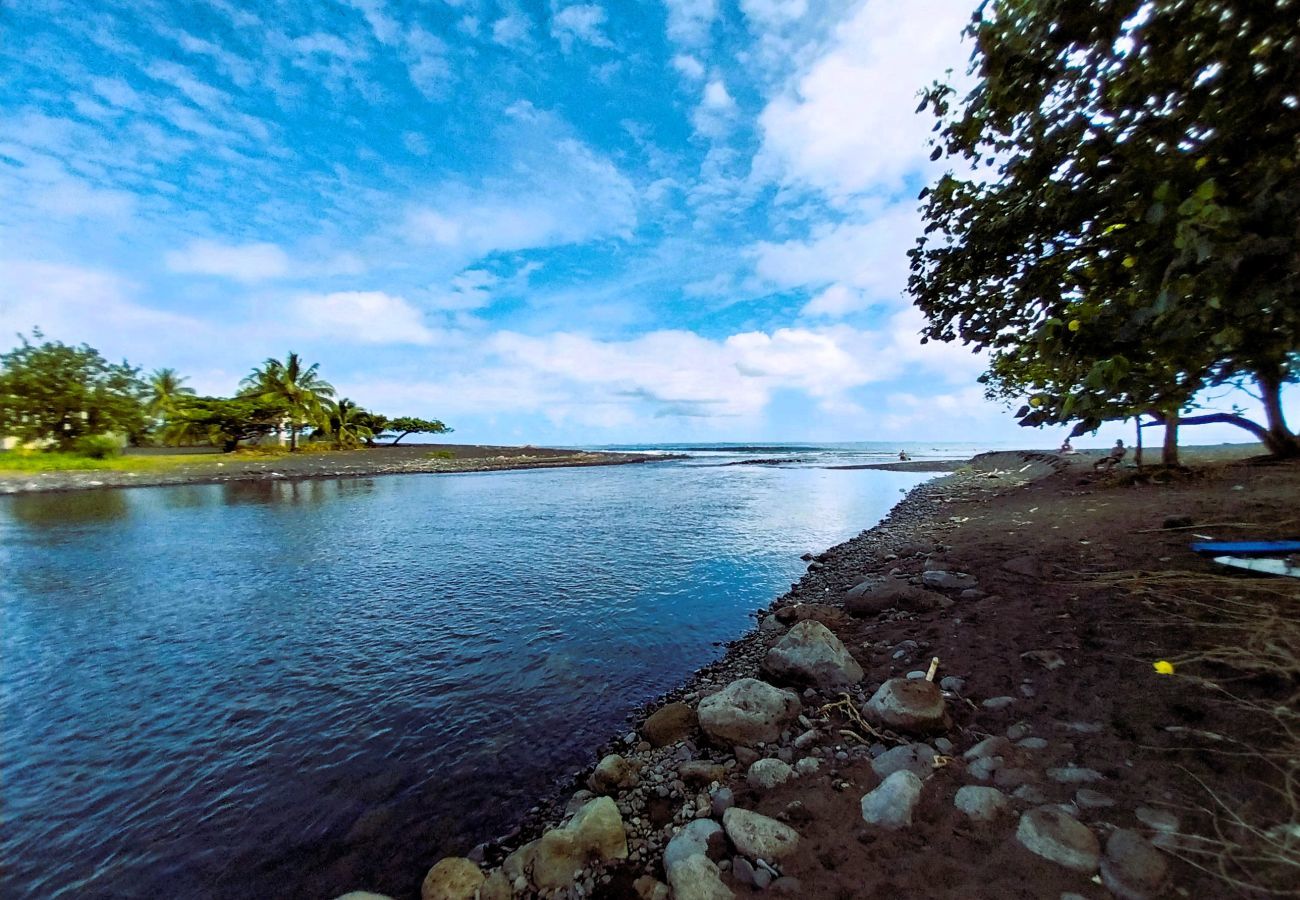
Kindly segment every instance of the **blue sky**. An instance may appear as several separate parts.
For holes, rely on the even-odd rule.
[[[579,443],[716,440],[982,440],[1050,444],[1057,436],[1023,431],[975,383],[983,362],[959,347],[918,343],[919,317],[905,300],[906,252],[918,230],[915,193],[935,172],[926,142],[931,120],[914,114],[917,90],[968,59],[960,39],[969,1],[628,0],[581,3],[502,0],[98,1],[27,0],[0,15],[0,334],[40,328],[147,367],[177,367],[202,392],[229,393],[255,363],[294,350],[317,363],[342,394],[381,412],[443,418],[467,441]],[[1244,432],[1198,431],[1198,440],[1240,439]]]

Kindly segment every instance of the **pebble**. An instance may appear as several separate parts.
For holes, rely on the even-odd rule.
[[[946,676],[940,680],[940,688],[945,691],[960,694],[964,691],[966,684],[964,679],[958,676]]]
[[[820,760],[809,757],[799,760],[796,764],[794,768],[795,773],[800,776],[806,776],[814,774],[819,771],[821,764]],[[847,758],[847,753],[844,757]]]
[[[1017,741],[1017,746],[1023,749],[1035,751],[1046,749],[1049,743],[1044,739],[1039,737],[1028,737]]]
[[[1099,864],[1100,848],[1096,838],[1088,828],[1058,808],[1050,806],[1041,806],[1026,812],[1021,816],[1016,836],[1022,846],[1039,856],[1068,868],[1087,874],[1095,872]]]
[[[1115,805],[1115,801],[1107,795],[1089,788],[1082,788],[1075,794],[1075,804],[1082,809],[1098,809],[1111,807]]]
[[[991,711],[997,711],[1006,709],[1014,705],[1016,701],[1015,698],[1008,696],[1001,696],[985,699],[980,705],[985,709]]]
[[[911,826],[913,813],[922,791],[922,782],[915,774],[906,770],[900,770],[890,775],[876,788],[864,796],[861,801],[862,818],[869,824],[893,830]]]
[[[945,737],[936,738],[933,743],[937,751],[946,755],[953,753],[955,748],[951,740]]]
[[[1046,773],[1049,779],[1061,784],[1076,784],[1089,783],[1103,780],[1104,776],[1099,772],[1091,768],[1072,766],[1049,768]]]
[[[1004,763],[1003,757],[998,756],[979,757],[967,767],[967,774],[972,778],[982,781],[989,781],[993,779],[995,773]]]
[[[1086,734],[1094,734],[1101,733],[1104,729],[1103,725],[1099,723],[1077,722],[1066,723],[1065,727],[1069,730]]]
[[[727,836],[740,853],[751,858],[782,859],[793,854],[798,848],[799,834],[788,826],[774,819],[749,810],[734,807],[724,812],[723,825]]]
[[[1163,855],[1137,833],[1127,829],[1115,829],[1107,840],[1106,851],[1100,866],[1102,881],[1105,887],[1122,900],[1147,900],[1159,894],[1168,876],[1168,865]]]
[[[1029,724],[1021,722],[1014,725],[1007,729],[1006,736],[1010,741],[1018,741],[1028,736],[1032,733],[1032,728]]]
[[[1015,798],[1027,803],[1036,804],[1044,804],[1048,802],[1048,798],[1041,789],[1034,785],[1030,784],[1023,784],[1012,793]]]
[[[982,740],[970,748],[963,754],[963,758],[969,760],[975,760],[980,758],[996,756],[1011,750],[1011,743],[1006,737],[994,736]]]
[[[756,889],[761,891],[767,889],[771,884],[773,879],[771,874],[765,869],[759,868],[754,870],[753,880],[753,884]]]
[[[737,882],[751,887],[754,883],[755,870],[753,866],[747,859],[742,856],[735,856],[732,861],[731,870]]]
[[[1135,814],[1139,821],[1155,831],[1167,833],[1178,833],[1180,826],[1180,821],[1177,816],[1168,811],[1145,806],[1141,806],[1135,810]]]
[[[730,787],[721,787],[712,793],[711,798],[711,811],[713,816],[718,817],[722,816],[726,810],[735,805],[734,793]]]
[[[933,770],[933,761],[937,752],[931,747],[924,744],[910,744],[896,747],[884,753],[872,761],[872,769],[879,778],[884,779],[896,772],[905,769],[920,777],[928,776]]]
[[[988,822],[997,818],[1009,805],[1009,798],[1000,790],[990,787],[967,785],[957,791],[954,801],[956,808],[973,820],[980,822]]]
[[[927,672],[920,670],[916,670],[907,673],[905,677],[913,680],[926,678]]]

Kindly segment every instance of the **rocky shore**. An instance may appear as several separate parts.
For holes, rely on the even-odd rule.
[[[400,474],[433,473],[464,473],[527,469],[638,464],[680,457],[657,454],[615,453],[532,447],[473,445],[418,445],[273,455],[241,454],[195,454],[175,460],[180,464],[159,470],[149,465],[150,456],[124,457],[125,464],[136,458],[142,460],[138,470],[109,469],[39,472],[5,472],[0,459],[0,494],[61,492],[101,488],[291,480],[314,478],[366,477]]]
[[[811,897],[1218,897],[1243,884],[1284,885],[1296,862],[1296,812],[1277,753],[1296,755],[1283,704],[1295,698],[1295,671],[1248,672],[1219,646],[1230,623],[1199,629],[1194,597],[1184,603],[1177,584],[1199,589],[1219,576],[1185,550],[1189,526],[1216,537],[1282,520],[1300,488],[1298,467],[1222,466],[1195,474],[1094,475],[1091,467],[1047,454],[987,454],[957,473],[916,488],[879,527],[810,559],[808,571],[721,660],[635,718],[633,729],[603,749],[599,763],[558,802],[541,806],[522,828],[466,857],[437,860],[420,887],[423,900],[616,897],[650,900],[715,900],[764,894]],[[1299,610],[1300,592],[1272,582],[1238,579],[1219,588],[1237,602]],[[1232,705],[1213,694],[1225,672],[1235,673]],[[1237,621],[1243,643],[1259,623]],[[1276,641],[1296,637],[1273,624]]]

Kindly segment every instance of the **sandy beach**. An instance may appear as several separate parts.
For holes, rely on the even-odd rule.
[[[141,460],[140,471],[112,469],[34,473],[5,471],[0,455],[0,494],[8,494],[178,484],[207,484],[243,481],[375,476],[420,473],[459,473],[544,468],[633,464],[662,460],[670,457],[649,454],[598,452],[526,446],[439,444],[407,444],[341,451],[312,451],[278,455],[199,453],[176,453],[164,450],[131,451],[122,461]],[[148,464],[159,457],[169,457],[167,468],[159,469]]]
[[[475,884],[480,896],[715,897],[740,896],[867,897],[1230,896],[1233,882],[1277,889],[1293,885],[1295,800],[1285,780],[1295,757],[1299,588],[1295,581],[1237,575],[1189,552],[1191,540],[1296,537],[1300,465],[1249,463],[1257,447],[1216,447],[1186,452],[1193,470],[1095,473],[1094,455],[989,454],[911,492],[879,526],[811,558],[806,575],[757,616],[760,626],[731,645],[725,657],[631,718],[627,732],[600,749],[598,766],[580,773],[508,835],[431,870],[423,896],[434,898],[456,872]],[[886,686],[923,678],[936,658],[933,691],[942,700],[938,717],[889,718]],[[763,681],[756,709],[768,733],[726,727],[739,678]],[[840,649],[807,670],[781,663],[810,639]]]

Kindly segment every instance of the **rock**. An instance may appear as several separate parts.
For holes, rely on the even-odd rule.
[[[792,876],[784,876],[774,880],[770,886],[769,890],[775,894],[784,896],[801,897],[804,893],[803,884],[800,879]]]
[[[821,765],[821,761],[812,757],[806,757],[798,761],[795,765],[794,770],[796,775],[801,776],[808,776],[817,773],[820,769]]]
[[[1046,773],[1049,779],[1061,784],[1084,784],[1103,780],[1104,776],[1095,770],[1071,765],[1069,766],[1048,769]]]
[[[721,782],[726,780],[727,770],[723,765],[704,761],[689,761],[681,764],[678,768],[678,777],[688,785],[699,786],[706,786],[713,782]]]
[[[448,857],[438,861],[428,872],[421,885],[421,900],[474,900],[479,887],[484,883],[485,877],[479,867],[469,860],[461,857]]]
[[[967,776],[982,781],[991,781],[1004,764],[1004,758],[1000,756],[982,756],[977,758],[967,766]]]
[[[695,711],[685,703],[675,702],[664,706],[647,718],[640,731],[653,747],[663,747],[688,737],[696,728],[697,720]]]
[[[1111,807],[1115,805],[1115,801],[1110,797],[1100,792],[1087,788],[1080,788],[1075,796],[1075,804],[1081,809],[1098,809]]]
[[[633,888],[640,900],[670,900],[670,891],[667,885],[650,875],[644,875],[633,881]]]
[[[988,698],[981,702],[981,707],[990,711],[997,711],[1004,710],[1014,705],[1016,701],[1015,698],[1008,696],[1000,696],[998,697]]]
[[[786,683],[809,684],[825,689],[858,683],[863,678],[864,672],[840,640],[822,623],[806,619],[794,626],[774,644],[765,657],[762,664],[763,671],[775,679]]]
[[[1009,740],[1014,741],[1021,740],[1032,733],[1032,728],[1026,723],[1021,722],[1011,726],[1007,730],[1006,735]]]
[[[732,861],[732,870],[733,876],[738,883],[748,886],[753,886],[754,882],[755,870],[752,864],[742,856],[735,856]]]
[[[491,872],[479,889],[478,896],[479,900],[511,900],[513,893],[510,881],[501,870],[497,869]]]
[[[722,882],[718,867],[709,858],[696,854],[665,867],[673,900],[733,900],[735,894]]]
[[[1135,814],[1139,821],[1155,831],[1166,833],[1178,833],[1180,826],[1180,820],[1176,815],[1168,811],[1145,806],[1141,806],[1135,810]]]
[[[892,728],[907,732],[924,733],[941,729],[946,723],[945,703],[941,691],[932,682],[893,678],[882,684],[865,706],[867,713]]]
[[[1024,652],[1020,654],[1021,659],[1039,664],[1049,671],[1066,666],[1066,662],[1059,652],[1049,649],[1038,649]]]
[[[715,860],[721,858],[724,854],[726,844],[722,827],[710,819],[695,819],[682,828],[669,842],[664,852],[664,864],[666,868],[675,862],[681,861],[693,855],[703,855]]]
[[[522,857],[514,863],[508,858],[501,868],[510,877],[516,867],[525,872],[531,864],[534,884],[540,889],[547,890],[573,885],[573,873],[594,860],[604,861],[627,858],[628,852],[625,829],[617,805],[608,797],[599,797],[587,803],[565,827],[545,831],[540,838],[515,852]]]
[[[993,736],[983,740],[969,748],[963,755],[963,759],[970,760],[999,755],[1010,752],[1011,744],[1007,738],[999,736]]]
[[[922,792],[922,782],[915,774],[905,769],[892,774],[877,787],[863,797],[861,801],[862,818],[869,824],[894,830],[912,825],[913,812]]]
[[[763,868],[756,868],[754,874],[754,886],[756,890],[761,891],[766,890],[770,885],[773,879],[771,873]]]
[[[750,746],[757,743],[775,741],[780,735],[783,728],[797,717],[801,706],[798,696],[791,692],[779,689],[753,678],[741,678],[700,702],[698,713],[701,728],[711,739],[721,744],[738,744]]]
[[[768,616],[761,621],[758,629],[760,633],[775,633],[784,632],[787,628],[774,616]]]
[[[393,900],[388,896],[366,891],[352,891],[339,896],[334,900]]]
[[[928,588],[944,591],[958,591],[975,588],[978,583],[975,578],[967,574],[944,571],[930,571],[922,573],[922,583]]]
[[[1107,840],[1104,856],[1101,861],[1100,872],[1103,884],[1115,895],[1123,900],[1148,900],[1161,892],[1168,875],[1168,865],[1162,854],[1135,832],[1127,829],[1115,829]]]
[[[1044,739],[1039,737],[1026,737],[1017,742],[1018,747],[1025,750],[1038,751],[1046,749],[1049,743]]]
[[[711,794],[710,800],[711,810],[711,814],[715,817],[719,817],[728,809],[735,805],[734,793],[731,788],[723,786],[719,788]]]
[[[958,676],[947,676],[940,680],[940,688],[944,691],[960,694],[965,690],[965,680]]]
[[[993,779],[996,786],[1005,789],[1012,789],[1031,782],[1038,780],[1037,773],[1029,769],[1011,766],[1001,766],[995,771]]]
[[[779,861],[793,854],[798,845],[800,835],[791,828],[776,820],[752,811],[734,807],[724,813],[723,826],[729,839],[740,853],[750,858]]]
[[[1096,838],[1091,831],[1068,814],[1053,806],[1041,806],[1026,812],[1021,816],[1016,836],[1022,846],[1039,856],[1066,867],[1087,874],[1095,872],[1099,864],[1100,849]]]
[[[1001,568],[1006,572],[1017,575],[1034,578],[1041,578],[1044,574],[1044,568],[1041,562],[1037,557],[1030,555],[1025,555],[1012,558],[1004,562]]]
[[[869,580],[855,586],[845,593],[842,601],[845,611],[854,616],[862,617],[873,616],[890,609],[898,608],[918,612],[939,607],[942,596],[897,580],[890,579],[881,581]]]
[[[793,770],[788,764],[778,759],[760,759],[751,765],[746,776],[747,783],[756,790],[769,790],[789,780],[793,775]]]
[[[1030,784],[1024,784],[1014,790],[1013,795],[1015,798],[1024,802],[1037,805],[1046,804],[1049,798],[1045,795],[1041,789],[1034,785]]]
[[[906,770],[920,777],[925,777],[934,771],[933,763],[936,756],[935,750],[928,745],[919,743],[892,748],[873,760],[871,766],[876,775],[883,780],[897,771]]]
[[[737,745],[732,748],[733,755],[735,758],[738,766],[743,769],[747,770],[750,765],[758,759],[760,755],[754,750],[748,747]]]
[[[956,808],[974,821],[981,822],[991,822],[1008,809],[1010,800],[1003,792],[995,788],[969,785],[961,788],[957,791],[954,801]]]
[[[638,765],[618,754],[611,754],[604,757],[598,764],[588,780],[589,787],[596,793],[609,795],[616,794],[621,790],[635,786],[639,780],[637,775]]]

